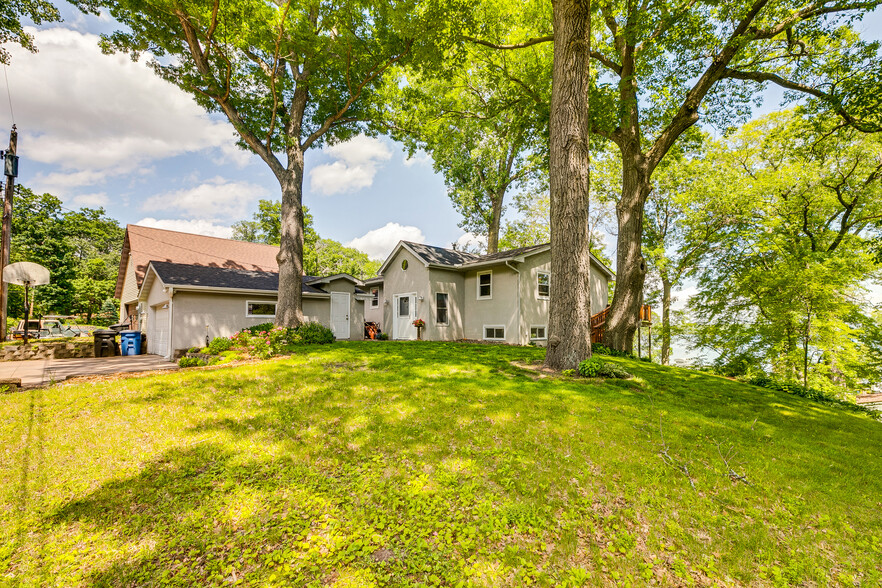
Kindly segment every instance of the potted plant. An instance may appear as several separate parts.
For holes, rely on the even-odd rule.
[[[413,327],[414,325],[417,329],[417,339],[420,340],[422,339],[421,334],[422,329],[425,327],[425,321],[422,319],[417,319],[413,321]]]

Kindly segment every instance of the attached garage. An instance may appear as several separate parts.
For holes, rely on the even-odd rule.
[[[229,336],[246,327],[273,321],[278,293],[278,273],[151,261],[147,269],[138,298],[139,323],[147,326],[148,351],[167,357],[173,357],[191,347],[205,345],[206,339],[222,336]],[[302,289],[304,318],[309,321],[319,322],[332,329],[338,339],[362,339],[364,330],[364,302],[371,296],[360,288],[361,282],[347,273],[326,277],[304,277]]]

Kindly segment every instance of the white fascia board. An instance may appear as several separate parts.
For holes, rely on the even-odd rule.
[[[223,293],[253,295],[268,297],[278,297],[278,290],[267,290],[206,286],[184,285],[174,285],[175,291],[187,291],[211,293]],[[312,293],[302,292],[302,298],[329,298],[331,294],[325,293]]]

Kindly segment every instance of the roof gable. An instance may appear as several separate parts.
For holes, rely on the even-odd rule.
[[[152,261],[263,272],[278,272],[278,265],[276,259],[279,247],[262,244],[132,225],[127,225],[118,274],[115,296],[119,298],[122,293],[127,267],[130,262],[134,265],[138,289],[141,285],[148,265]]]

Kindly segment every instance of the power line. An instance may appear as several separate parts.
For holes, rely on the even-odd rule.
[[[4,80],[5,78],[7,92],[10,111],[11,116],[13,125],[15,125],[15,120],[14,113],[11,96],[10,88],[8,80],[6,63],[4,64]]]

